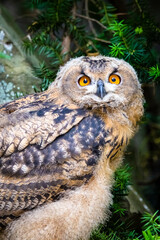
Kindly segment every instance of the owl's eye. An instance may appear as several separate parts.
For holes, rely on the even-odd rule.
[[[116,85],[120,84],[121,80],[121,79],[118,75],[114,74],[113,74],[109,76],[109,82],[112,84],[118,84]]]
[[[81,77],[78,81],[79,85],[82,86],[86,86],[90,84],[91,83],[91,79],[87,76],[85,76],[85,75]]]

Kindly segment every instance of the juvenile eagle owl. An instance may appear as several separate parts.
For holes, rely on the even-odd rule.
[[[1,232],[0,239],[11,240],[84,240],[88,239],[92,230],[110,214],[105,210],[112,203],[111,189],[113,182],[113,173],[121,161],[125,147],[136,130],[136,126],[143,113],[143,98],[140,84],[133,68],[123,60],[101,56],[95,57],[81,57],[70,60],[59,71],[56,78],[47,91],[24,97],[6,104],[0,107],[0,218]]]

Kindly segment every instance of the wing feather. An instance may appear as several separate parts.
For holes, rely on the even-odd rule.
[[[65,195],[69,191],[81,186],[86,183],[93,177],[94,171],[104,147],[105,143],[110,135],[105,129],[105,125],[101,118],[93,115],[87,111],[72,104],[68,105],[56,97],[49,98],[46,94],[32,95],[10,103],[3,105],[0,110],[0,147],[1,151],[0,166],[0,224],[5,227],[10,221],[19,216],[26,210],[32,209],[47,202],[54,201]]]
[[[88,113],[84,110],[77,107],[76,105],[70,104],[69,107],[63,103],[63,101],[57,103],[56,98],[54,101],[46,98],[46,101],[41,100],[45,98],[43,93],[41,97],[40,93],[39,95],[31,95],[30,97],[19,100],[14,101],[1,107],[0,112],[0,156],[9,156],[16,151],[20,151],[24,149],[31,144],[35,144],[39,145],[42,150],[45,147],[54,140],[58,136],[67,132],[71,128],[80,122]]]
[[[0,223],[5,225],[15,217],[19,216],[23,211],[34,208],[46,202],[54,201],[65,195],[69,191],[81,186],[86,183],[93,177],[95,169],[105,144],[110,136],[109,132],[105,130],[103,121],[99,117],[93,116],[89,116],[83,118],[78,124],[71,127],[69,131],[64,134],[59,136],[52,142],[42,149],[41,150],[37,144],[31,145],[21,151],[16,151],[10,156],[5,156],[1,157],[1,163],[0,186],[1,190],[0,199],[0,216],[1,214]]]

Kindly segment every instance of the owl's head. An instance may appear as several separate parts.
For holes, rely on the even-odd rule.
[[[123,60],[118,59],[109,57],[102,56],[92,57],[81,57],[72,59],[63,66],[58,73],[57,77],[55,81],[52,86],[56,86],[60,89],[62,94],[68,97],[75,103],[83,107],[96,108],[105,107],[109,109],[113,109],[118,108],[123,110],[130,107],[131,105],[142,104],[142,95],[140,83],[138,81],[137,75],[135,71],[128,63]]]

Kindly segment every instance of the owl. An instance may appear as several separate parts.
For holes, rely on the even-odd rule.
[[[46,91],[26,96],[0,106],[0,224],[1,230],[0,239],[7,240],[75,240],[85,240],[89,239],[91,232],[110,215],[109,207],[112,202],[112,196],[111,192],[114,172],[122,161],[124,151],[129,141],[137,129],[137,123],[143,114],[143,94],[135,71],[126,61],[100,55],[95,57],[82,56],[71,60],[61,67],[55,80]]]

